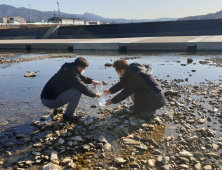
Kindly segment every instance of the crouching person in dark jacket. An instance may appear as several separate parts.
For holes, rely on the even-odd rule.
[[[63,106],[68,103],[69,103],[67,108],[66,111],[63,116],[64,120],[76,120],[80,118],[80,116],[76,116],[75,111],[75,110],[78,105],[82,93],[90,97],[95,97],[99,98],[100,97],[99,93],[96,93],[89,89],[86,85],[87,84],[93,84],[95,88],[97,84],[103,85],[101,83],[90,78],[86,77],[82,75],[89,64],[88,64],[87,60],[81,57],[79,57],[72,63],[65,63],[61,68],[47,83],[43,89],[41,96],[42,104],[47,107],[53,109]]]
[[[116,71],[120,78],[120,81],[108,90],[105,90],[104,93],[109,94],[113,94],[121,90],[123,90],[121,92],[111,99],[106,101],[106,105],[108,106],[112,104],[116,104],[130,96],[132,97],[132,101],[134,102],[134,111],[135,117],[140,117],[145,119],[149,119],[155,112],[158,109],[164,106],[166,102],[166,100],[163,92],[160,86],[155,78],[150,73],[150,71],[147,65],[137,63],[133,63],[129,65],[127,61],[125,60],[117,60],[114,64],[115,71]]]

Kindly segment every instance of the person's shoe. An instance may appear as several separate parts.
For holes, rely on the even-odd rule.
[[[131,105],[129,108],[129,110],[134,110],[134,105]]]
[[[70,117],[63,115],[63,119],[66,121],[76,122],[81,118],[84,116],[78,116]]]

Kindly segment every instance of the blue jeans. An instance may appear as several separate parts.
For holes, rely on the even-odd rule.
[[[72,88],[68,90],[67,90],[60,94],[57,98],[53,100],[49,100],[42,98],[41,100],[43,105],[51,109],[59,108],[59,107],[63,106],[68,103],[68,106],[64,115],[71,118],[74,116],[76,116],[75,111],[79,103],[79,101],[81,97],[82,93],[77,90],[78,89]]]

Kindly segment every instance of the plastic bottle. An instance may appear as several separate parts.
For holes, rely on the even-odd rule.
[[[101,106],[105,106],[106,102],[106,100],[110,99],[108,97],[108,96],[103,93],[103,86],[99,85],[97,85],[96,88],[97,92],[100,94],[100,98],[98,98],[99,105]]]

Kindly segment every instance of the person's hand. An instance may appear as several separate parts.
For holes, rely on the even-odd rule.
[[[100,98],[100,94],[98,93],[96,93],[96,97],[99,98]]]
[[[94,85],[94,89],[96,89],[96,85],[101,85],[102,87],[102,83],[98,81],[92,80],[92,84]]]
[[[102,92],[106,95],[107,95],[111,94],[110,90],[105,90]]]
[[[109,100],[107,100],[105,105],[108,106],[110,106],[112,103],[110,98]]]

